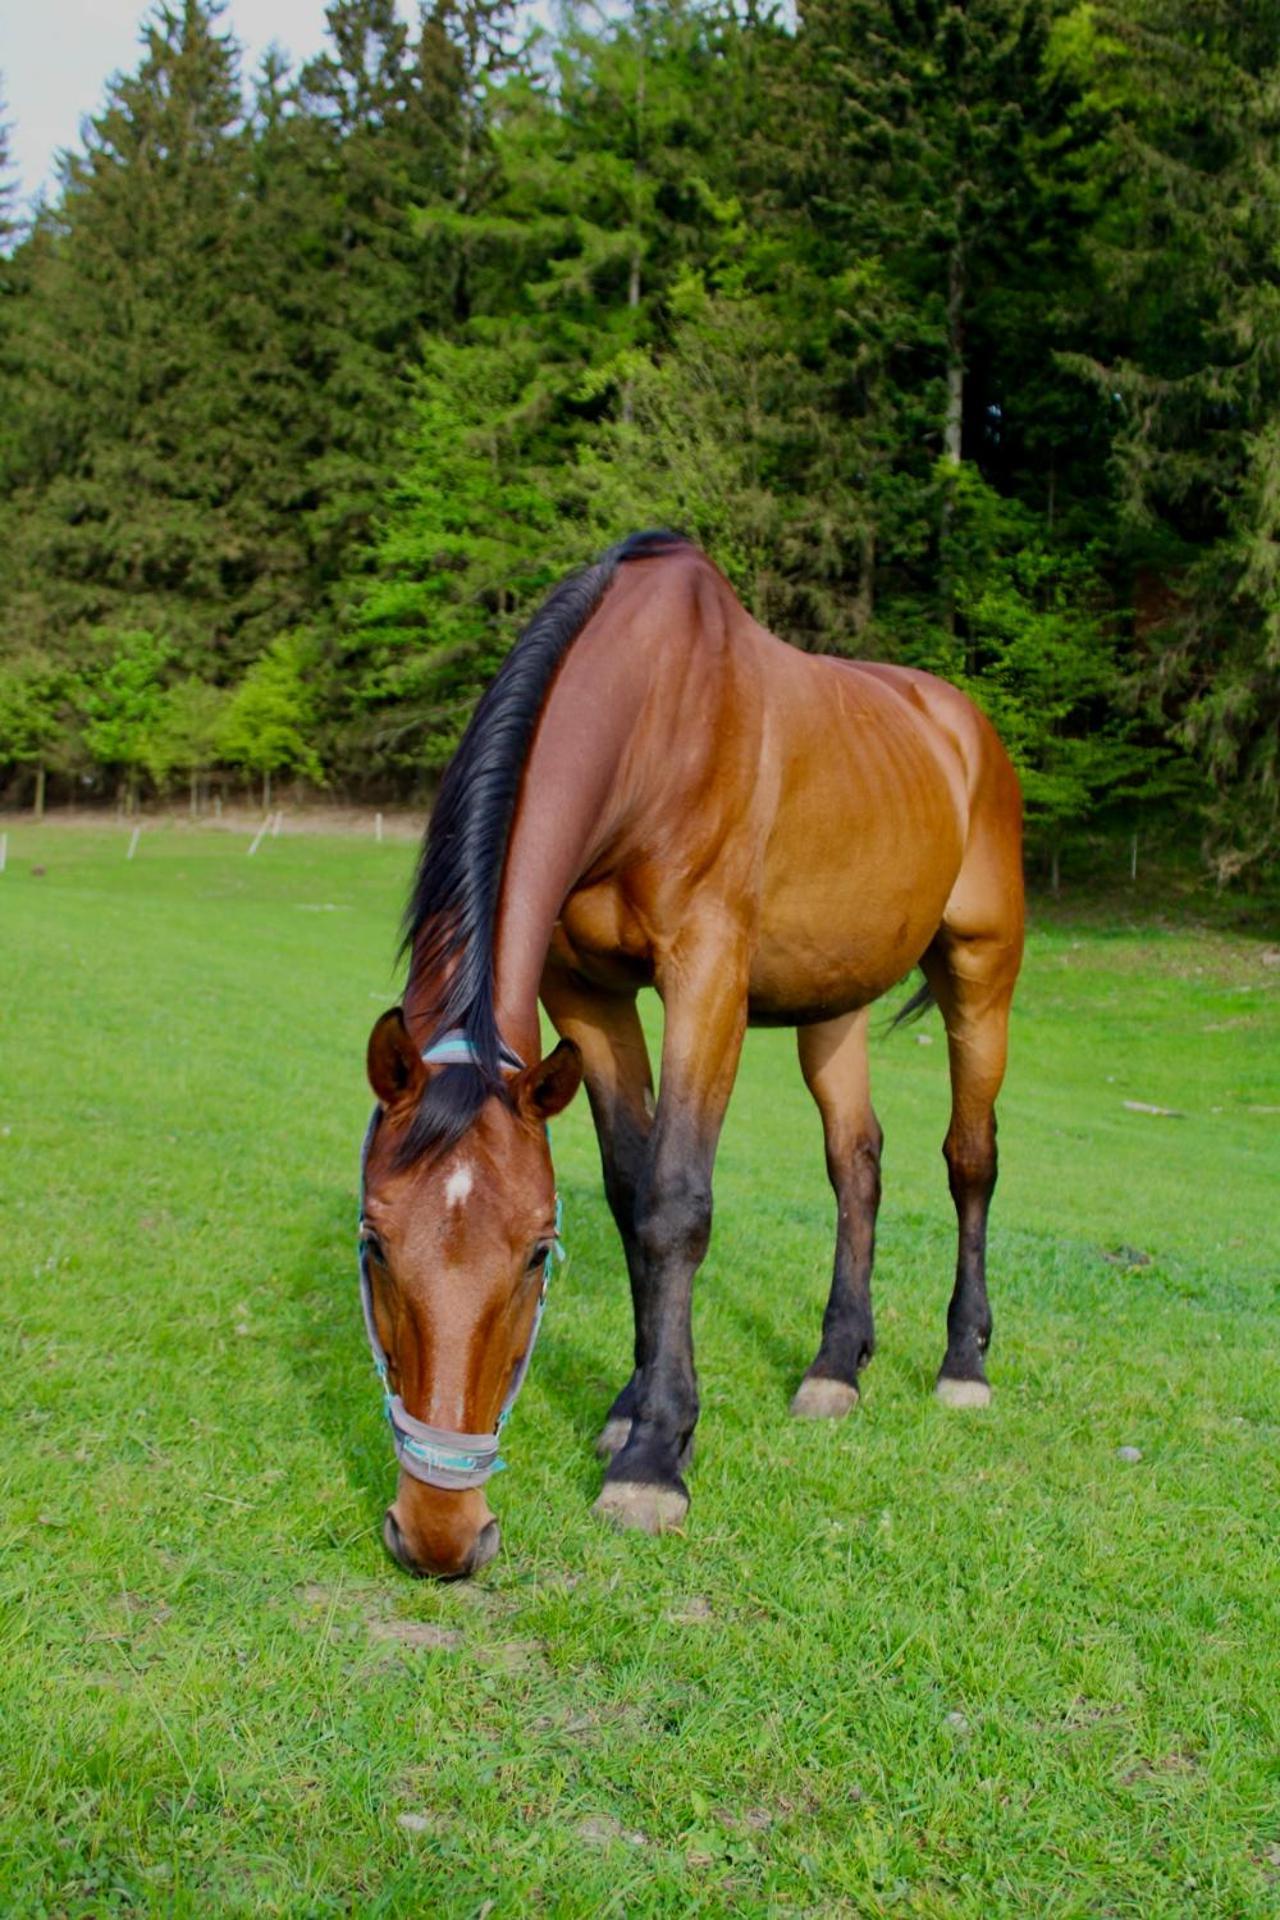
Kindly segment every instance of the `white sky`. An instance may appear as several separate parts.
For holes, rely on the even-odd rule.
[[[52,182],[54,157],[59,150],[79,145],[80,120],[100,105],[106,80],[115,72],[132,70],[139,62],[139,26],[150,10],[146,0],[2,0],[0,7],[0,79],[13,159],[26,195]],[[245,47],[245,74],[251,76],[263,51],[275,39],[298,59],[319,51],[324,39],[324,0],[231,0],[223,20]]]

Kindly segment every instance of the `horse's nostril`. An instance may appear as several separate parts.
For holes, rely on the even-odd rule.
[[[418,1571],[414,1566],[407,1553],[399,1527],[392,1509],[388,1508],[384,1516],[382,1531],[383,1542],[391,1558],[404,1570],[414,1574]]]
[[[466,1565],[465,1572],[470,1575],[478,1572],[495,1558],[499,1550],[500,1542],[500,1532],[497,1521],[491,1519],[478,1535]]]

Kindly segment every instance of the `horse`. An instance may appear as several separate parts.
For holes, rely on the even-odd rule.
[[[943,1148],[958,1222],[958,1255],[936,1395],[953,1409],[985,1406],[991,1319],[985,1276],[986,1219],[997,1173],[995,1103],[1005,1071],[1008,1015],[1024,944],[1020,785],[992,724],[962,692],[918,669],[799,652],[756,623],[707,554],[679,535],[653,531],[629,537],[550,593],[485,692],[438,789],[405,917],[406,991],[370,1034],[366,1069],[377,1102],[362,1158],[361,1270],[368,1330],[382,1376],[401,1473],[382,1537],[405,1571],[448,1578],[473,1573],[493,1559],[500,1537],[483,1489],[497,1462],[498,1430],[525,1373],[559,1231],[547,1125],[585,1081],[610,1208],[622,1242],[634,1310],[634,1369],[609,1409],[597,1447],[607,1465],[596,1511],[619,1525],[660,1533],[684,1523],[698,1397],[691,1328],[692,1287],[711,1235],[713,1160],[748,1024],[794,1026],[801,1072],[820,1113],[838,1216],[834,1269],[817,1352],[790,1405],[798,1419],[847,1417],[874,1346],[871,1284],[882,1137],[869,1095],[867,1041],[871,1005],[919,965],[925,982],[902,1012],[939,1007],[950,1053],[951,1114]],[[665,1014],[657,1101],[636,994],[656,987]],[[538,1001],[560,1038],[543,1057]]]

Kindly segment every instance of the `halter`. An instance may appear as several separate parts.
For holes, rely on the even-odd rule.
[[[565,1258],[561,1237],[562,1206],[557,1192],[554,1237],[543,1264],[542,1281],[531,1332],[492,1433],[472,1434],[436,1428],[412,1417],[390,1385],[387,1356],[377,1333],[366,1245],[367,1223],[364,1216],[365,1174],[368,1156],[381,1111],[375,1106],[361,1149],[359,1276],[362,1310],[373,1361],[382,1386],[385,1410],[398,1463],[407,1474],[425,1484],[453,1491],[483,1486],[493,1473],[506,1469],[499,1452],[500,1435],[525,1381],[543,1316],[554,1260]],[[451,1030],[432,1043],[421,1057],[426,1064],[474,1064],[478,1058],[471,1040],[460,1030]],[[521,1071],[525,1063],[505,1044],[499,1050],[500,1066],[509,1071]]]

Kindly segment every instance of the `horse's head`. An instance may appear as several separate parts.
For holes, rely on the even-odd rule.
[[[411,1573],[450,1577],[471,1574],[494,1558],[500,1536],[483,1491],[484,1463],[469,1469],[466,1442],[475,1436],[479,1455],[488,1449],[531,1341],[556,1235],[556,1195],[545,1123],[570,1101],[582,1077],[577,1047],[563,1041],[544,1061],[510,1074],[483,1100],[459,1139],[416,1145],[424,1101],[443,1091],[432,1077],[474,1070],[423,1062],[396,1008],[375,1024],[368,1047],[368,1074],[380,1109],[367,1146],[362,1216],[362,1251],[373,1334],[386,1359],[387,1384],[409,1422],[397,1438],[401,1469],[395,1501],[384,1518],[384,1541],[395,1560]]]

